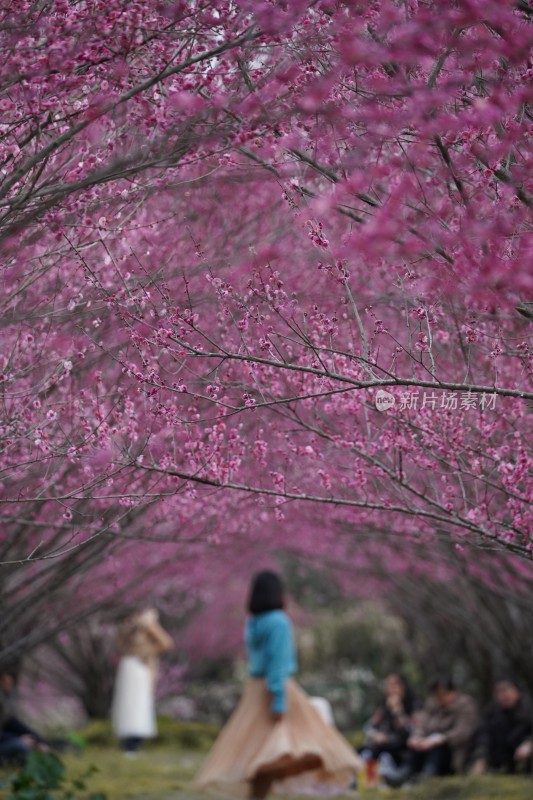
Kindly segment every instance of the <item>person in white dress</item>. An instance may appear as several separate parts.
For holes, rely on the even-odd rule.
[[[170,649],[173,643],[171,638],[159,623],[158,612],[151,608],[130,616],[123,624],[119,630],[117,642],[121,657],[117,668],[111,712],[113,731],[118,738],[125,753],[131,755],[136,752],[144,739],[155,737],[157,733],[155,707],[155,689],[159,656]]]

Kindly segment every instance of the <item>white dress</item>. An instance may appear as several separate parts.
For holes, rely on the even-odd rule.
[[[153,671],[139,658],[133,655],[126,655],[121,658],[118,666],[114,689],[111,715],[114,734],[119,738],[135,737],[146,738],[154,737],[157,733],[155,712],[154,681]]]

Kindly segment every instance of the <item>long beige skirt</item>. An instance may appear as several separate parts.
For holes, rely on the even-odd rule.
[[[291,791],[331,794],[336,790],[343,792],[363,763],[350,745],[335,728],[328,724],[313,706],[304,691],[291,678],[286,682],[288,711],[278,723],[271,720],[271,697],[262,678],[250,678],[245,685],[243,695],[236,709],[221,732],[195,780],[195,787],[209,789],[233,796],[248,796],[251,780],[259,776],[271,777],[274,782],[273,789],[278,792]],[[294,776],[298,776],[296,788]]]

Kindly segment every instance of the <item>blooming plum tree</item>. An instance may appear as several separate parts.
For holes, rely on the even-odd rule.
[[[164,584],[177,576],[193,585],[192,557],[209,563],[218,540],[248,552],[254,564],[258,546],[343,550],[346,533],[428,542],[436,535],[531,557],[533,465],[530,435],[533,296],[531,220],[531,8],[527,2],[460,0],[448,3],[243,0],[222,2],[7,0],[1,3],[0,237],[3,249],[1,305],[4,335],[1,369],[2,594],[13,601],[13,614],[0,623],[0,639],[17,650],[23,627],[36,644],[35,614],[69,588],[81,601],[53,622],[61,627],[93,609],[103,585],[146,591],[144,571]],[[81,577],[91,573],[91,601]]]

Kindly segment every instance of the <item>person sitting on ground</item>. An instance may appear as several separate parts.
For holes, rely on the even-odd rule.
[[[415,720],[413,731],[407,743],[411,753],[411,775],[417,775],[424,778],[464,771],[472,751],[474,736],[478,728],[478,713],[475,701],[469,695],[459,692],[450,678],[434,680],[429,689],[429,696],[423,709]]]
[[[15,669],[5,668],[0,671],[0,764],[11,763],[23,764],[31,750],[48,751],[48,747],[40,736],[17,717],[16,712],[16,682],[17,674]]]
[[[365,729],[366,739],[359,751],[365,761],[378,760],[378,773],[386,779],[394,780],[396,770],[404,764],[407,753],[407,743],[412,727],[412,715],[415,710],[415,701],[413,693],[405,677],[398,673],[391,673],[385,678],[384,689],[384,700],[371,717]]]
[[[476,747],[476,759],[473,770],[476,774],[488,770],[503,770],[507,773],[514,773],[521,765],[530,770],[533,753],[533,730],[531,705],[526,699],[514,679],[503,675],[495,681],[493,692],[493,701],[484,712]]]

